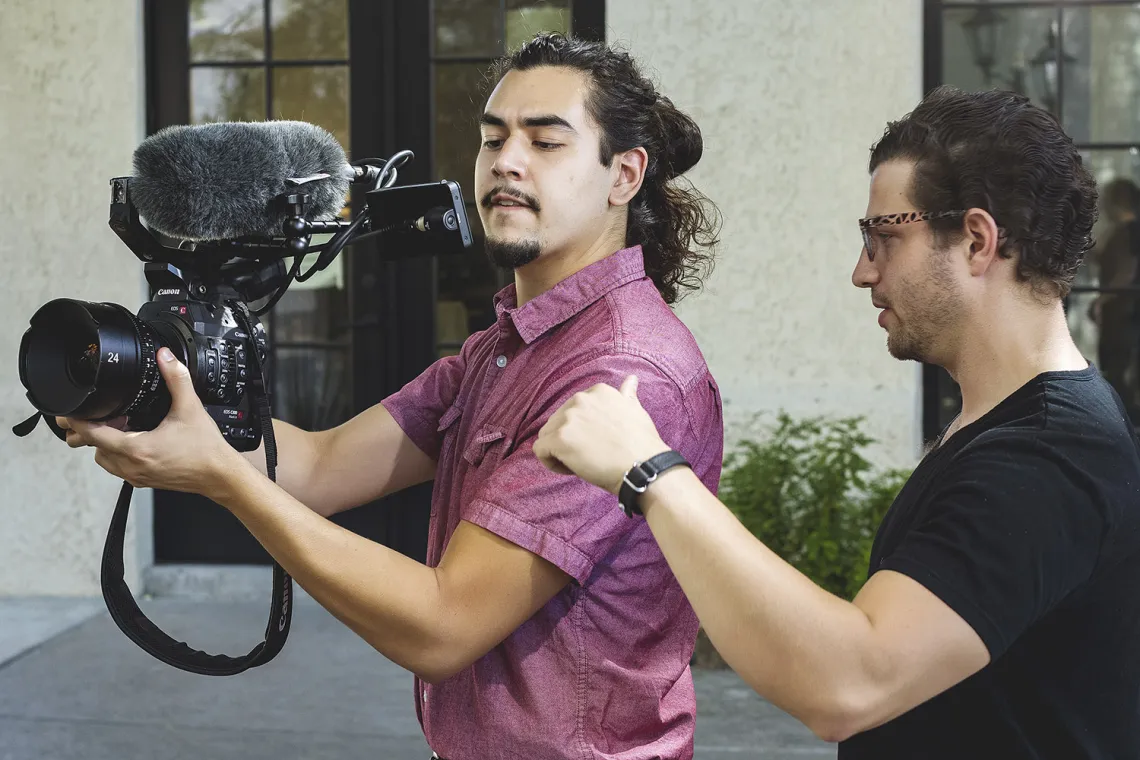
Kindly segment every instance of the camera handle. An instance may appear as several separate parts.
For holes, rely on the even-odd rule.
[[[160,629],[142,613],[124,580],[124,546],[125,530],[133,486],[124,481],[115,509],[103,553],[101,572],[102,591],[110,615],[122,632],[149,654],[174,667],[197,674],[219,676],[234,675],[270,661],[281,651],[288,635],[291,619],[292,579],[277,562],[273,562],[273,586],[270,615],[264,641],[242,657],[206,654],[174,639]],[[255,347],[250,353],[253,369],[248,387],[258,408],[261,420],[268,477],[274,482],[277,455],[267,390],[265,386],[260,357]],[[255,335],[249,313],[244,303],[234,300],[229,304],[248,335]]]

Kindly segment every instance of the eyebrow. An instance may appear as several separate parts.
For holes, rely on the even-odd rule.
[[[524,128],[556,127],[577,134],[576,130],[568,121],[561,117],[553,114],[542,115],[527,117],[521,121]],[[484,125],[506,128],[506,123],[504,119],[491,113],[483,113],[479,122]]]

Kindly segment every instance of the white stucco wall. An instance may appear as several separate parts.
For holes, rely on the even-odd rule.
[[[29,438],[17,439],[9,429],[32,412],[18,377],[19,340],[34,310],[54,297],[115,301],[135,310],[144,298],[140,264],[107,226],[110,177],[131,174],[131,153],[144,135],[141,12],[139,0],[2,0],[0,14],[0,231],[0,423],[0,595],[98,595],[101,551],[120,483],[94,464],[91,451],[71,451],[42,425]],[[148,516],[146,493],[137,495],[127,546],[127,581],[135,584],[150,541],[136,542],[134,527]],[[144,524],[141,535],[151,534]]]
[[[921,100],[922,3],[917,0],[715,0],[611,0],[607,4],[607,39],[627,44],[677,106],[691,113],[703,130],[706,152],[690,178],[721,207],[724,221],[719,263],[706,291],[683,302],[677,311],[696,335],[724,395],[727,443],[734,442],[754,413],[784,409],[795,414],[866,414],[869,431],[882,442],[874,456],[881,465],[914,465],[921,446],[920,368],[890,358],[868,292],[853,287],[849,279],[861,247],[856,221],[866,209],[868,150],[890,119],[901,117]]]

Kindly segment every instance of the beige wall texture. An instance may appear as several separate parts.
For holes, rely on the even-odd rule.
[[[705,155],[689,177],[720,206],[724,220],[718,265],[706,291],[683,301],[677,312],[693,330],[723,391],[728,445],[744,433],[756,413],[784,410],[794,414],[867,415],[869,432],[881,441],[872,454],[883,465],[914,465],[921,447],[920,368],[891,359],[868,292],[854,288],[849,279],[862,245],[855,220],[865,214],[869,149],[891,118],[901,117],[921,100],[921,3],[917,0],[718,0],[611,0],[607,4],[607,41],[626,44],[675,104],[695,117],[705,137]]]
[[[17,358],[20,338],[36,308],[55,297],[113,301],[136,310],[144,298],[140,263],[107,226],[110,177],[131,174],[131,153],[144,135],[141,12],[138,0],[2,0],[0,14],[0,230],[0,424],[0,595],[98,595],[102,546],[120,483],[94,464],[91,452],[71,451],[42,425],[29,438],[17,439],[9,428],[33,412],[19,380]],[[146,493],[138,495],[127,544],[127,583],[136,583],[149,541],[137,542],[133,528],[146,514]]]

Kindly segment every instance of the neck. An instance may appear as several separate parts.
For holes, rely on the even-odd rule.
[[[971,320],[972,328],[961,335],[957,355],[943,365],[959,385],[962,395],[962,411],[956,429],[977,420],[1026,383],[1043,372],[1083,370],[1089,365],[1072,340],[1062,305],[1059,301],[1046,307],[1037,304],[1007,303],[980,320]]]
[[[514,271],[517,302],[519,307],[548,291],[556,285],[576,273],[624,248],[625,231],[623,227],[618,235],[616,231],[601,235],[587,244],[564,249],[545,252],[534,261]]]

